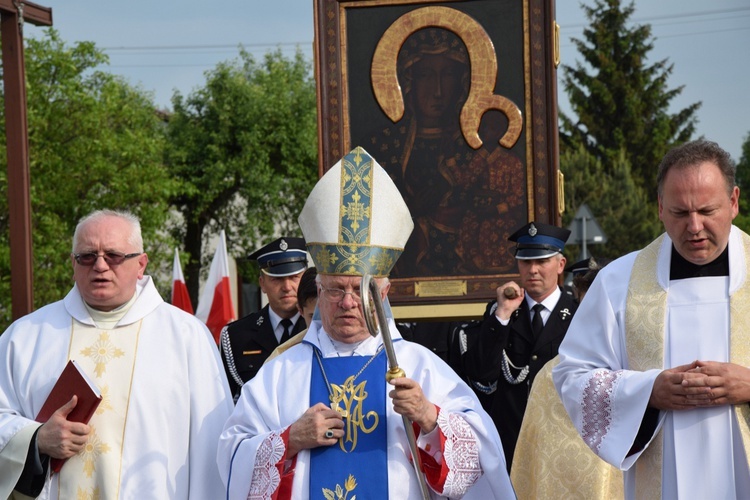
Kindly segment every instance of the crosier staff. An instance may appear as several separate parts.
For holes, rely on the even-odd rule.
[[[389,369],[385,376],[387,381],[397,378],[406,377],[404,370],[399,367],[393,345],[379,289],[376,283],[369,274],[363,274],[361,284],[361,292],[363,312],[370,334],[374,337],[381,333],[388,361]],[[413,460],[413,464],[422,495],[425,500],[429,500],[430,496],[426,481],[422,469],[416,439],[412,423],[408,417],[402,416],[403,421]]]

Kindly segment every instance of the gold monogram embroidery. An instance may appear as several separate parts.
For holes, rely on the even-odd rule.
[[[330,408],[340,413],[346,421],[345,434],[338,442],[343,452],[351,452],[356,448],[358,431],[370,433],[378,426],[379,418],[375,411],[371,411],[363,416],[362,405],[367,397],[365,389],[366,380],[355,386],[354,382],[376,358],[382,352],[383,346],[381,345],[376,354],[367,361],[357,374],[348,377],[342,385],[330,384],[317,349],[314,352],[329,393]],[[364,420],[373,420],[372,426],[367,427]],[[344,408],[339,407],[340,403],[344,403]]]
[[[354,385],[355,376],[350,376],[341,386],[334,384],[331,385],[332,395],[331,394],[332,407],[341,413],[345,420],[345,436],[339,440],[339,445],[344,452],[351,452],[356,448],[358,439],[358,432],[371,433],[377,426],[379,421],[379,417],[375,411],[370,411],[363,416],[362,406],[368,395],[365,389],[367,381]],[[368,427],[365,421],[370,421],[373,423]],[[339,409],[339,403],[343,403],[344,407]]]

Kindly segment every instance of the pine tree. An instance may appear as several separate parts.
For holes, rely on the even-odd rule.
[[[585,40],[572,39],[585,63],[577,62],[575,67],[563,67],[563,83],[576,118],[560,114],[563,149],[575,150],[581,144],[594,156],[602,161],[605,169],[610,169],[622,151],[631,167],[635,182],[645,190],[651,200],[656,200],[656,172],[661,158],[672,147],[689,140],[695,131],[696,112],[702,103],[695,103],[675,113],[669,113],[670,102],[683,91],[683,86],[669,90],[666,82],[674,67],[666,59],[648,65],[648,54],[653,47],[650,25],[630,26],[629,20],[634,11],[633,2],[624,8],[619,0],[595,0],[593,7],[582,6],[591,24],[583,32]]]
[[[598,258],[613,259],[645,246],[663,231],[658,215],[657,203],[648,200],[648,193],[634,182],[630,165],[623,152],[616,156],[607,170],[603,162],[592,155],[582,145],[576,150],[568,150],[560,157],[561,168],[565,176],[565,202],[566,208],[563,218],[563,226],[569,226],[578,208],[584,203],[588,205],[607,238],[607,243],[588,247],[589,252]],[[568,244],[565,252],[571,261],[577,260],[579,246]]]

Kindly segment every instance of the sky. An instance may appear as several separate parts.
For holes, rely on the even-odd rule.
[[[187,95],[205,83],[205,72],[214,68],[217,63],[238,57],[240,45],[260,59],[267,51],[279,48],[289,57],[298,49],[311,61],[314,32],[313,0],[218,0],[210,2],[203,0],[158,1],[132,0],[121,2],[94,0],[34,0],[38,4],[53,8],[53,24],[65,42],[92,41],[110,57],[109,72],[122,75],[131,83],[153,93],[155,104],[169,110],[174,92]],[[738,162],[742,144],[750,131],[750,66],[747,59],[747,49],[750,45],[750,5],[746,0],[636,0],[632,22],[652,25],[654,49],[649,53],[649,63],[667,59],[674,65],[667,88],[685,87],[672,104],[671,112],[676,112],[693,103],[703,102],[698,112],[697,135],[718,142]],[[561,64],[573,66],[579,56],[570,38],[583,39],[582,30],[588,23],[580,4],[592,5],[594,0],[557,0],[557,21],[561,28]],[[570,113],[566,96],[559,81],[558,94],[562,111]],[[42,36],[42,28],[30,26],[25,30],[25,37]]]

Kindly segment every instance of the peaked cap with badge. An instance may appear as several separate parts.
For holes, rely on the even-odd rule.
[[[570,234],[570,230],[552,225],[540,223],[530,222],[518,230],[507,239],[516,243],[515,258],[519,260],[544,259],[563,252],[564,246]]]
[[[307,267],[307,254],[305,250],[305,242],[304,238],[294,237],[282,237],[271,242],[249,255],[248,258],[257,261],[260,268],[263,273],[269,276],[278,277],[290,276],[303,272]]]
[[[383,168],[362,147],[356,147],[323,175],[312,190],[298,219],[307,243],[307,247],[319,274],[346,275],[362,275],[366,273],[376,277],[386,277],[397,261],[414,227],[410,213],[398,189]]]
[[[594,269],[598,269],[598,266],[595,260],[591,256],[590,258],[579,261],[572,264],[566,267],[564,271],[575,275],[580,274],[584,274],[589,271]]]

